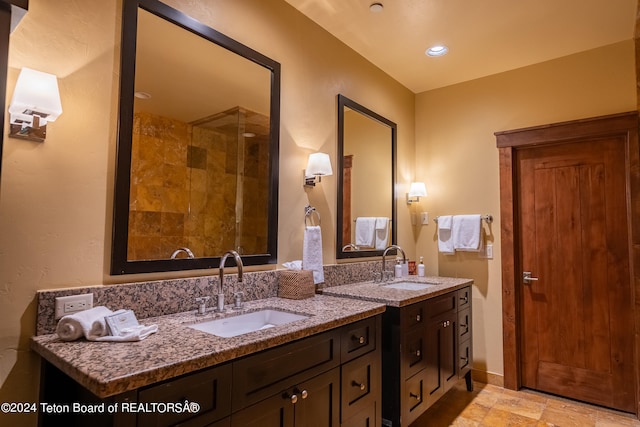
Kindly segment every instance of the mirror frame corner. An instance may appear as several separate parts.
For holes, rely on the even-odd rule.
[[[397,203],[396,180],[397,136],[397,124],[394,122],[380,115],[342,94],[337,94],[338,114],[337,157],[337,165],[338,173],[337,186],[336,259],[346,259],[382,256],[384,250],[350,251],[343,251],[344,243],[342,237],[342,231],[344,220],[342,215],[344,190],[342,185],[344,177],[344,130],[345,108],[353,110],[381,124],[389,127],[391,131],[391,174],[392,178],[391,211],[391,244],[397,244]]]

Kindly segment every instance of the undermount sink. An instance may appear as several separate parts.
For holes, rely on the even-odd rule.
[[[385,285],[381,285],[388,288],[407,290],[423,290],[429,287],[438,285],[436,283],[418,282],[397,282]]]
[[[310,317],[309,315],[301,314],[274,309],[263,309],[261,310],[212,320],[188,325],[191,328],[221,337],[232,337],[256,331],[283,325]]]

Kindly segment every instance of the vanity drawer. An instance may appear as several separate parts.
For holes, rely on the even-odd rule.
[[[470,306],[471,302],[472,295],[471,294],[471,287],[464,287],[466,288],[459,289],[457,292],[458,306],[458,310],[464,309]]]
[[[416,419],[427,407],[426,399],[428,395],[426,388],[425,378],[422,372],[405,381],[403,386],[402,407],[401,411],[403,424],[403,426],[406,420],[407,426]]]
[[[347,363],[342,366],[341,392],[342,399],[341,406],[342,410],[341,417],[343,421],[350,418],[367,407],[375,403],[381,383],[380,360],[380,354],[377,352],[371,352],[366,355]]]
[[[426,303],[416,303],[402,309],[401,312],[402,319],[401,320],[402,324],[401,326],[402,330],[408,330],[408,329],[416,326],[425,324],[425,315]]]
[[[404,370],[404,378],[409,378],[426,367],[426,358],[425,349],[426,340],[424,328],[416,328],[406,333],[402,340],[402,351],[401,360]]]
[[[472,340],[467,340],[460,343],[459,346],[459,377],[462,377],[468,373],[472,367],[472,362],[473,358],[472,351]]]
[[[342,328],[341,335],[341,361],[344,363],[368,352],[376,348],[376,321],[377,317],[362,320]]]
[[[248,406],[283,390],[292,384],[302,381],[324,372],[340,364],[340,329],[330,331],[243,358],[233,362],[233,388],[232,405],[234,411]]]
[[[154,411],[138,414],[138,426],[169,426],[189,420],[201,425],[211,423],[229,415],[231,411],[231,390],[232,370],[231,365],[229,364],[206,370],[200,373],[169,381],[138,391],[138,403],[184,403],[186,399],[190,402],[197,402],[200,406],[200,410],[195,414],[187,412],[181,413],[169,411],[163,413],[159,411]]]
[[[458,318],[459,338],[461,341],[470,338],[472,334],[471,326],[472,324],[471,315],[471,311],[470,307],[463,310],[458,312]]]
[[[457,292],[451,292],[444,295],[433,298],[426,301],[426,308],[428,315],[432,318],[436,317],[444,313],[451,311],[455,311],[457,308]]]

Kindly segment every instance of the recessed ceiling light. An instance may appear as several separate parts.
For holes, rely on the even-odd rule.
[[[447,47],[443,45],[437,45],[431,47],[426,50],[426,55],[433,57],[441,56],[445,55],[448,51]]]
[[[380,12],[382,11],[384,7],[382,3],[376,2],[377,3],[372,3],[370,6],[370,11],[373,12]]]
[[[136,98],[141,99],[149,99],[152,97],[149,93],[141,91],[136,91],[134,95]]]

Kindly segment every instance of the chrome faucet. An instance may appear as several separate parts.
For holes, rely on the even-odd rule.
[[[192,259],[194,258],[194,254],[193,253],[190,249],[186,247],[183,247],[178,249],[173,252],[170,258],[172,259],[176,259],[177,255],[183,252],[187,254],[187,258]]]
[[[219,272],[220,292],[217,299],[217,307],[219,312],[224,311],[224,294],[223,290],[224,280],[224,265],[229,255],[233,256],[236,262],[238,270],[238,274],[237,283],[241,286],[243,279],[243,264],[240,256],[235,250],[231,250],[224,253],[220,261]],[[234,292],[234,308],[238,309],[242,307],[242,292]]]
[[[396,245],[392,245],[385,248],[385,249],[382,256],[382,262],[381,279],[384,283],[385,279],[385,271],[386,255],[388,251],[393,250],[398,250],[402,253],[403,259],[403,263],[406,263],[406,255],[404,251],[400,246]]]

